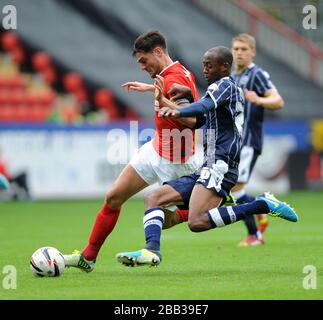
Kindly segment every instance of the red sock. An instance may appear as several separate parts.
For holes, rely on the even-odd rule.
[[[181,220],[181,222],[185,222],[188,221],[188,216],[189,210],[185,210],[177,208],[177,213]]]
[[[110,208],[107,204],[104,204],[102,208],[99,212],[96,218],[89,240],[87,247],[82,252],[83,256],[88,260],[95,260],[98,254],[101,247],[108,236],[111,233],[115,226],[119,216],[121,208],[115,209]]]

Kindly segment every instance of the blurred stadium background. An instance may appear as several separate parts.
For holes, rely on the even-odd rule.
[[[206,89],[201,66],[201,56],[208,48],[218,45],[231,46],[231,37],[240,32],[248,32],[256,37],[258,49],[256,63],[269,72],[285,101],[284,110],[276,112],[268,112],[265,124],[265,148],[253,174],[249,187],[252,192],[267,190],[282,193],[292,190],[323,189],[323,1],[277,0],[123,0],[119,1],[113,0],[34,0],[23,1],[0,0],[1,9],[8,5],[14,5],[17,13],[17,30],[6,30],[2,23],[0,38],[0,157],[7,166],[10,174],[26,172],[33,199],[82,198],[102,198],[107,188],[111,184],[132,154],[121,155],[127,158],[124,163],[113,164],[107,160],[110,146],[117,143],[127,145],[128,140],[123,136],[114,141],[106,137],[112,129],[120,128],[129,133],[131,120],[139,120],[139,132],[153,127],[152,96],[122,91],[121,84],[129,80],[152,81],[145,73],[140,71],[132,55],[132,43],[139,34],[150,29],[158,29],[165,33],[172,58],[185,64],[195,73],[200,93]],[[302,24],[305,14],[301,11],[309,3],[317,8],[317,29],[306,30]],[[7,16],[2,10],[2,20]]]
[[[322,253],[323,125],[323,1],[276,0],[0,0],[0,170],[6,168],[12,177],[25,173],[33,202],[9,201],[15,188],[9,193],[0,193],[0,259],[2,271],[0,299],[283,299],[322,299]],[[247,232],[241,222],[214,232],[194,234],[183,224],[163,234],[162,249],[164,262],[157,268],[125,269],[114,260],[115,253],[127,250],[135,250],[143,243],[142,224],[143,200],[135,199],[127,202],[117,225],[101,255],[94,273],[89,276],[70,268],[62,278],[32,278],[28,265],[32,252],[45,245],[53,246],[66,253],[84,245],[105,193],[130,157],[138,139],[143,144],[154,130],[152,96],[122,91],[121,84],[130,80],[151,81],[145,72],[141,72],[132,54],[132,43],[139,34],[150,29],[160,29],[167,38],[171,56],[194,71],[201,95],[206,87],[202,72],[201,56],[209,48],[218,45],[231,46],[231,37],[241,32],[249,32],[256,37],[258,48],[256,63],[268,71],[285,101],[284,110],[266,113],[264,152],[259,159],[248,187],[252,193],[271,190],[293,205],[299,214],[301,223],[293,224],[276,219],[270,219],[270,229],[265,235],[267,245],[244,250],[235,246]],[[317,29],[303,29],[304,5],[313,5],[317,10]],[[317,290],[305,290],[307,266],[317,267]],[[6,274],[7,265],[16,267],[17,290],[6,290],[5,284],[12,274]],[[17,30],[6,29],[9,12],[16,11]],[[22,200],[28,200],[23,193],[18,193]],[[120,153],[119,146],[125,146]]]

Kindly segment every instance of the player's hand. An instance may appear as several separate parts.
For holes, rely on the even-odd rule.
[[[186,98],[190,101],[192,101],[193,103],[194,100],[191,89],[188,87],[176,83],[174,84],[173,84],[169,91],[166,93],[171,97],[170,99],[171,101],[175,101],[179,99]]]
[[[158,117],[165,118],[178,118],[180,114],[180,112],[178,110],[169,108],[170,107],[163,107],[159,110],[158,115]]]
[[[155,91],[155,99],[158,101],[162,100],[163,96],[164,88],[164,81],[162,77],[158,75],[157,75],[155,79],[154,85]]]
[[[130,90],[140,92],[154,92],[155,88],[154,85],[140,82],[134,81],[129,81],[131,82],[127,82],[121,85],[123,88],[129,92]]]
[[[260,104],[259,98],[260,98],[255,91],[253,91],[245,90],[244,92],[245,98],[247,101],[257,105],[261,105]]]

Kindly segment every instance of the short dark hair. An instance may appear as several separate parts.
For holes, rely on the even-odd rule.
[[[161,32],[157,30],[153,30],[140,35],[135,41],[134,43],[133,50],[133,56],[134,56],[139,52],[143,52],[147,53],[152,51],[154,48],[159,47],[164,48],[162,49],[167,50],[166,40],[162,33]]]
[[[231,51],[229,48],[222,46],[218,46],[208,50],[208,52],[212,53],[216,58],[219,63],[223,64],[227,63],[231,69],[233,62],[233,56]]]

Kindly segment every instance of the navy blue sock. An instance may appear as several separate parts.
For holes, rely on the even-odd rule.
[[[255,200],[255,197],[252,196],[248,194],[244,194],[244,195],[238,198],[237,197],[237,202],[238,204],[242,204],[249,203]]]
[[[249,216],[255,214],[265,213],[269,213],[269,208],[265,201],[261,200],[256,200],[250,203],[233,206],[224,207],[211,209],[208,213],[210,221],[214,229],[216,227],[222,227],[231,224],[240,220],[243,220]]]
[[[145,234],[146,243],[146,247],[145,248],[152,251],[160,251],[160,242],[161,232],[162,226],[164,222],[164,211],[160,208],[153,208],[146,211],[143,219]]]
[[[249,236],[250,235],[257,235],[258,227],[257,229],[256,221],[254,215],[249,215],[251,216],[247,216],[244,220],[244,222],[247,228]],[[243,196],[238,198],[237,201],[238,204],[242,204],[249,203],[255,200],[255,197],[252,196],[248,194],[244,194]]]

